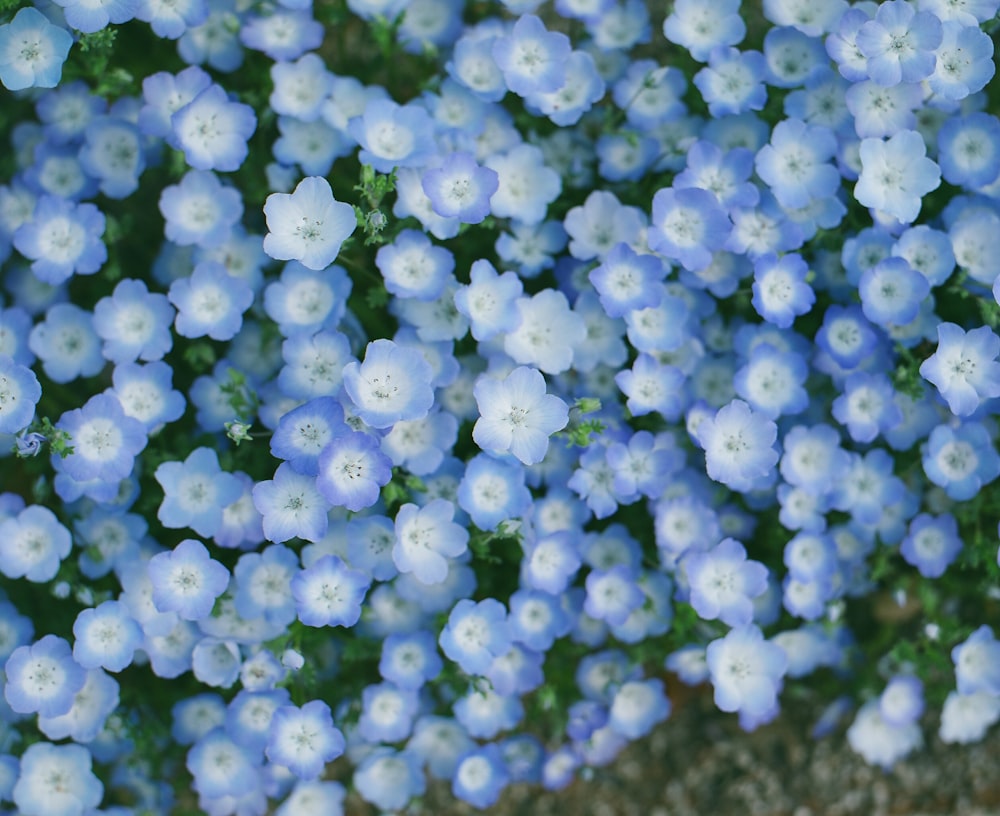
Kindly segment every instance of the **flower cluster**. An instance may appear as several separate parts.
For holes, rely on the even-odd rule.
[[[777,717],[786,684],[822,707],[817,737],[854,709],[845,740],[871,763],[889,768],[935,730],[946,743],[978,740],[1000,717],[1000,485],[1000,128],[993,48],[1000,0],[849,0],[676,1],[663,13],[638,0],[464,3],[460,0],[120,0],[11,3],[0,12],[0,456],[0,806],[28,816],[201,812],[215,816],[342,814],[346,784],[379,811],[399,811],[437,778],[472,807],[487,808],[514,782],[560,788],[670,717],[665,675],[709,688],[717,705],[749,731]]]

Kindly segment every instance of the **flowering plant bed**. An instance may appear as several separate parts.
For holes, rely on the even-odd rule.
[[[151,813],[336,815],[348,791],[383,812],[407,809],[436,779],[469,806],[488,808],[515,782],[558,789],[604,765],[672,715],[665,682],[710,687],[713,704],[748,732],[774,720],[789,697],[816,711],[815,737],[837,731],[870,764],[889,769],[936,733],[944,743],[977,742],[1000,717],[998,414],[1000,372],[1000,140],[992,40],[1000,1],[678,0],[662,10],[637,0],[281,0],[0,1],[0,263],[0,666],[0,806],[28,816]]]

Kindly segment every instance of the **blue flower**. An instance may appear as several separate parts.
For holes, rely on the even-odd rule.
[[[649,248],[667,258],[676,260],[689,270],[698,271],[709,265],[714,251],[722,249],[732,230],[732,224],[713,193],[699,188],[666,188],[658,191],[654,196],[652,206],[652,219],[648,234]]]
[[[853,195],[863,205],[884,212],[905,224],[912,223],[920,213],[922,197],[940,186],[941,172],[937,164],[926,156],[926,146],[922,136],[914,130],[901,130],[884,142],[880,139],[863,139],[860,148],[861,170]]]
[[[258,481],[252,491],[254,505],[262,517],[263,532],[267,540],[280,543],[296,537],[309,541],[318,541],[327,534],[329,504],[319,491],[314,476],[294,470],[288,462],[278,465],[272,480]]]
[[[8,90],[17,91],[32,87],[55,88],[61,78],[62,68],[73,42],[72,36],[64,29],[51,23],[41,12],[31,6],[20,9],[11,22],[0,27],[0,81]]]
[[[351,627],[360,619],[364,597],[371,583],[371,578],[367,573],[347,566],[342,559],[333,555],[324,555],[292,578],[291,587],[297,610],[298,618],[303,624],[314,627],[331,626]]]
[[[171,115],[171,125],[176,145],[183,151],[188,165],[198,170],[234,171],[240,168],[249,153],[248,141],[255,131],[257,119],[251,106],[230,100],[223,87],[212,83]]]
[[[937,326],[938,342],[937,350],[920,365],[920,374],[935,386],[947,403],[952,413],[960,417],[970,416],[977,410],[984,399],[1000,396],[1000,363],[996,359],[1000,349],[1000,338],[986,325],[966,332],[955,323],[943,322]]]
[[[714,692],[715,703],[722,711],[746,713],[751,716],[761,716],[775,707],[788,660],[782,647],[765,640],[759,628],[752,624],[734,627],[723,638],[712,641],[707,647],[706,659]]]
[[[940,425],[931,432],[923,452],[923,467],[928,478],[935,484],[943,488],[949,497],[957,501],[969,500],[979,493],[982,486],[991,482],[1000,474],[1000,457],[986,428],[978,422],[966,422],[956,429],[946,425]]]
[[[73,705],[75,696],[84,687],[87,672],[73,660],[69,644],[63,639],[54,635],[46,635],[33,644],[21,646],[14,650],[6,662],[4,669],[6,677],[4,696],[13,711],[22,714],[37,713],[46,718],[67,714]]]
[[[779,457],[774,445],[777,435],[777,426],[763,415],[753,411],[743,400],[734,400],[718,411],[714,418],[705,419],[698,425],[697,439],[705,451],[705,458],[708,475],[713,479],[727,485],[730,489],[742,492],[751,489],[755,481],[771,472]]]
[[[205,546],[195,539],[184,539],[170,551],[158,553],[150,559],[147,566],[152,586],[152,600],[159,612],[175,612],[184,620],[199,621],[211,612],[216,600],[226,589],[230,581],[229,571],[219,562],[211,558]]]
[[[380,450],[378,441],[364,432],[353,431],[347,434],[335,436],[320,454],[317,464],[318,472],[316,483],[319,493],[334,506],[343,506],[355,513],[378,502],[381,487],[390,481],[392,474],[392,461]]]
[[[396,421],[418,419],[426,415],[435,400],[430,382],[432,377],[430,366],[420,352],[384,339],[380,339],[368,344],[363,363],[351,362],[343,368],[344,388],[356,408],[357,414],[370,428],[390,428]]]
[[[0,433],[14,434],[27,427],[33,418],[36,406],[41,396],[41,386],[31,369],[15,361],[6,354],[0,354]]]
[[[469,535],[465,529],[453,521],[455,506],[445,499],[433,499],[422,508],[410,503],[405,504],[398,510],[395,521],[396,540],[392,552],[394,563],[401,573],[412,573],[421,584],[437,584],[446,579],[449,568],[449,558],[457,558],[466,552]]]
[[[157,467],[154,476],[165,492],[157,514],[160,521],[167,528],[178,528],[189,527],[202,536],[211,537],[222,524],[223,509],[238,499],[242,492],[242,485],[232,474],[221,470],[215,450],[199,446],[182,462],[172,461],[164,462]]]
[[[503,76],[507,88],[520,96],[557,91],[566,82],[566,63],[571,51],[570,39],[562,32],[550,32],[536,15],[524,14],[517,19],[509,34],[498,36],[493,42],[492,55]]]
[[[105,218],[95,205],[87,203],[76,204],[56,196],[43,195],[38,200],[32,218],[24,223],[14,234],[14,244],[20,253],[32,261],[32,271],[40,280],[51,285],[57,285],[69,279],[73,274],[90,275],[98,271],[107,259],[107,250],[101,239],[105,229]]]
[[[917,11],[905,0],[891,0],[880,4],[873,19],[859,26],[855,41],[858,49],[867,60],[867,71],[872,80],[882,86],[892,86],[901,82],[914,83],[926,78],[934,72],[936,58],[934,52],[942,41],[942,22],[936,15],[927,11]]]
[[[525,464],[536,464],[545,458],[550,434],[565,427],[568,421],[568,406],[560,398],[546,393],[545,378],[535,369],[522,366],[515,369],[503,380],[484,377],[477,380],[474,391],[480,415],[473,429],[473,438],[483,450],[497,455],[509,452]]]
[[[490,212],[490,198],[498,189],[498,175],[495,170],[480,166],[471,153],[461,151],[447,154],[440,165],[425,170],[421,179],[422,187],[435,213],[446,218],[458,218],[462,223],[475,224],[482,222]]]
[[[314,779],[321,774],[325,766],[343,753],[346,743],[343,735],[335,725],[328,705],[320,700],[313,700],[299,708],[289,705],[280,707],[274,711],[265,753],[271,762],[288,767],[297,778],[308,780]]]
[[[483,674],[488,670],[494,659],[506,653],[511,646],[511,635],[507,618],[507,609],[493,597],[477,602],[467,599],[459,600],[450,612],[447,624],[439,635],[439,643],[445,655],[468,674]]]
[[[68,556],[72,545],[70,533],[58,520],[54,513],[46,507],[33,504],[0,520],[0,571],[9,578],[25,578],[29,581],[39,583],[53,579],[57,574],[61,561]]]
[[[750,623],[753,618],[753,600],[766,592],[768,570],[762,563],[748,559],[743,544],[731,538],[726,538],[709,551],[691,553],[682,562],[691,591],[690,603],[700,617],[706,620],[720,619],[729,626],[738,626]]]
[[[270,256],[279,260],[298,260],[309,269],[318,270],[326,269],[337,258],[343,243],[353,232],[358,223],[352,207],[335,199],[329,183],[324,178],[311,176],[301,180],[292,194],[274,193],[267,197],[264,208],[268,231],[264,239],[264,251]]]
[[[12,793],[12,799],[19,812],[25,816],[42,816],[46,814],[80,814],[99,807],[104,796],[104,786],[92,770],[92,753],[86,746],[71,744],[56,745],[42,741],[29,746],[20,759],[20,773]],[[59,780],[58,789],[53,792],[53,779]],[[54,812],[54,807],[61,808]]]

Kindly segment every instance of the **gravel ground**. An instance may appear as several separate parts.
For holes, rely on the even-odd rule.
[[[935,736],[936,722],[927,722],[925,748],[886,772],[866,765],[848,746],[842,728],[823,740],[813,741],[807,736],[813,718],[787,710],[776,722],[747,735],[739,729],[734,718],[715,711],[709,694],[698,694],[685,701],[651,736],[631,746],[611,766],[596,770],[589,781],[579,780],[560,792],[546,792],[537,787],[518,785],[507,790],[497,805],[483,812],[453,800],[446,786],[431,786],[422,807],[409,812],[423,816],[461,816],[478,813],[493,816],[765,816],[1000,816],[1000,729],[992,728],[983,742],[970,746],[945,745]],[[366,816],[374,812],[352,794],[348,801],[348,816]]]

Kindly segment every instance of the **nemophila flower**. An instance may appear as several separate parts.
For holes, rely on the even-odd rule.
[[[480,415],[473,429],[473,439],[483,450],[497,455],[509,452],[525,464],[536,464],[544,458],[548,447],[549,435],[565,427],[568,421],[568,407],[560,398],[546,393],[545,379],[537,369],[520,366],[502,380],[484,376],[477,380],[474,391]]]
[[[94,308],[93,327],[104,342],[102,352],[105,358],[115,363],[133,362],[138,359],[146,360],[160,360],[173,345],[170,328],[175,313],[166,297],[158,293],[150,293],[144,281],[127,278],[117,284],[112,294],[99,300]]]
[[[975,208],[963,213],[951,223],[948,231],[957,262],[961,270],[965,272],[975,281],[989,287],[994,285],[996,276],[993,260],[1000,249],[1000,233],[997,228],[1000,224],[1000,217],[991,210]]]
[[[164,361],[157,361],[144,366],[133,363],[124,363],[116,365],[112,373],[113,387],[111,391],[118,400],[127,416],[138,420],[145,426],[147,433],[152,433],[161,425],[177,420],[184,413],[185,401],[181,392],[171,389],[172,370]]]
[[[589,273],[588,278],[598,293],[602,307],[610,317],[623,317],[631,311],[658,306],[664,291],[657,284],[663,281],[666,274],[665,264],[656,256],[648,254],[640,255],[625,243],[620,243],[604,256],[601,263]]]
[[[861,707],[847,733],[847,740],[852,749],[863,757],[868,763],[878,765],[887,770],[899,760],[923,744],[923,735],[919,726],[915,721],[902,726],[890,724],[881,714],[879,700],[871,699]]]
[[[905,561],[918,569],[921,575],[927,578],[936,578],[941,576],[962,550],[962,541],[958,533],[957,521],[950,513],[937,516],[922,513],[911,519],[907,535],[900,544],[900,553]]]
[[[196,245],[203,248],[212,248],[224,242],[243,214],[243,203],[241,195],[237,189],[222,184],[216,175],[210,171],[192,170],[185,174],[179,183],[165,187],[160,195],[159,209],[166,221],[164,232],[169,240],[181,246]]]
[[[262,517],[263,532],[267,540],[280,543],[296,537],[309,541],[318,541],[327,533],[329,504],[317,489],[316,480],[313,476],[297,472],[287,463],[281,463],[275,472],[272,480],[258,481],[253,489],[253,504]]]
[[[446,411],[433,411],[421,419],[398,421],[382,440],[381,447],[396,467],[404,467],[416,476],[424,476],[437,471],[445,456],[456,442],[458,433],[458,420]]]
[[[390,681],[366,686],[362,693],[362,711],[358,723],[357,733],[360,737],[373,744],[380,742],[398,742],[409,736],[418,707],[418,697],[415,690],[397,688]]]
[[[120,688],[118,682],[98,668],[87,671],[85,686],[76,694],[72,708],[65,714],[53,717],[38,716],[38,728],[51,741],[68,737],[78,743],[92,743],[104,727],[110,715],[118,708],[120,700]]]
[[[499,274],[487,259],[479,259],[473,262],[470,271],[470,283],[455,290],[454,299],[456,309],[469,319],[471,334],[477,340],[487,340],[499,334],[512,331],[521,319],[515,302],[524,293],[521,281],[515,272],[509,271]]]
[[[960,694],[966,695],[984,692],[994,695],[1000,694],[1000,642],[996,641],[993,631],[989,626],[984,624],[977,629],[965,640],[952,649],[951,656],[955,669],[957,689]]]
[[[468,532],[453,521],[455,506],[445,499],[433,499],[422,507],[412,504],[404,504],[397,512],[395,523],[395,542],[392,553],[393,561],[401,573],[412,573],[422,584],[438,584],[447,578],[450,558],[461,556],[467,550]]]
[[[770,142],[759,150],[755,158],[755,167],[758,174],[768,185],[777,200],[784,208],[795,209],[805,207],[813,200],[831,197],[840,185],[840,173],[829,161],[837,153],[837,141],[833,131],[825,127],[810,125],[798,119],[786,119],[775,125]]]
[[[935,484],[943,488],[949,497],[957,501],[968,500],[975,496],[983,485],[990,483],[1000,474],[1000,460],[987,429],[978,422],[966,422],[956,429],[946,425],[940,425],[931,432],[923,452],[923,467],[928,478]]]
[[[741,543],[731,538],[726,538],[709,551],[690,553],[683,561],[684,569],[690,589],[690,603],[701,618],[708,620],[720,619],[729,626],[739,626],[753,621],[753,599],[763,594],[767,588],[768,568],[759,562],[748,559],[746,551]]]
[[[351,627],[359,620],[365,595],[371,583],[371,577],[365,572],[350,567],[338,556],[324,555],[293,577],[291,584],[292,594],[295,600],[298,618],[303,624],[314,627],[335,626]]]
[[[34,415],[35,408],[41,396],[41,386],[31,369],[14,361],[9,355],[0,353],[0,433],[14,434],[20,431],[30,424]]]
[[[326,764],[342,754],[346,743],[343,735],[335,725],[328,705],[320,700],[313,700],[300,708],[293,706],[281,706],[274,712],[265,753],[270,762],[287,767],[298,778],[307,780],[314,779],[321,774]]]
[[[840,446],[840,435],[832,426],[822,424],[809,427],[796,425],[785,433],[782,443],[783,451],[780,466],[781,475],[789,484],[806,489],[810,493],[817,496],[827,493],[848,467],[848,455]]]
[[[186,63],[194,65],[207,64],[220,72],[229,73],[237,70],[243,64],[244,52],[239,39],[239,21],[234,3],[229,0],[208,0],[209,14],[203,23],[188,28],[178,41],[178,53]]]
[[[924,702],[923,685],[917,677],[910,675],[896,675],[888,683],[879,698],[878,707],[883,720],[890,725],[901,727],[917,721],[924,711]]]
[[[821,42],[816,38],[805,34],[792,27],[782,27],[778,26],[768,31],[764,37],[763,50],[767,66],[767,84],[782,88],[793,88],[802,86],[817,76],[825,69],[828,63],[828,57]]]
[[[270,69],[273,87],[269,100],[271,108],[280,115],[293,117],[304,122],[312,122],[319,118],[324,103],[332,90],[334,77],[326,68],[321,57],[314,53],[307,53],[294,62],[276,62]]]
[[[105,228],[105,217],[95,205],[87,203],[78,204],[56,196],[42,195],[38,200],[31,218],[20,226],[14,234],[13,242],[18,251],[32,262],[31,270],[38,279],[51,285],[57,285],[69,279],[73,274],[88,275],[97,272],[107,259],[107,250],[101,238]]]
[[[138,128],[130,121],[114,116],[96,118],[86,127],[85,142],[79,153],[81,167],[91,176],[99,180],[101,192],[109,198],[124,199],[138,188],[139,178],[146,165]]]
[[[436,213],[446,218],[457,217],[462,223],[479,224],[490,212],[490,198],[497,191],[499,183],[497,171],[479,165],[471,153],[460,151],[446,155],[440,164],[425,170],[421,178],[422,187]]]
[[[572,50],[565,61],[565,81],[557,90],[549,92],[537,91],[525,96],[525,104],[532,113],[540,113],[548,117],[554,124],[564,127],[575,125],[587,111],[605,95],[605,83],[591,54],[581,50]]]
[[[491,597],[477,603],[468,599],[459,600],[450,612],[447,624],[439,635],[439,643],[445,655],[469,675],[482,674],[487,671],[495,658],[504,655],[511,646],[511,636],[507,619],[507,611],[500,602]]]
[[[152,600],[159,612],[175,612],[184,620],[196,621],[207,616],[212,609],[217,598],[224,593],[229,583],[229,572],[221,563],[211,558],[203,543],[193,539],[185,539],[172,550],[156,554],[149,561],[147,567],[152,587]]]
[[[294,261],[285,264],[279,280],[268,283],[264,291],[264,307],[268,316],[278,324],[280,333],[287,338],[297,334],[313,334],[321,329],[338,323],[346,308],[346,302],[352,290],[352,284],[345,270],[338,266],[333,266],[321,271],[308,269],[298,262]]]
[[[68,556],[72,545],[69,531],[60,523],[54,513],[46,507],[32,504],[0,521],[0,572],[12,579],[25,578],[29,581],[37,583],[48,581],[56,576],[61,561]]]
[[[714,251],[722,249],[732,230],[732,224],[713,193],[698,188],[666,188],[658,191],[654,196],[652,206],[652,218],[647,237],[650,249],[668,258],[676,260],[688,270],[697,271],[706,267],[710,262]]]
[[[20,759],[19,777],[13,789],[11,799],[23,816],[80,816],[100,806],[104,793],[104,786],[92,770],[92,753],[86,746],[69,744],[57,745],[42,741],[29,746]]]
[[[984,399],[1000,396],[1000,364],[995,360],[1000,352],[1000,338],[986,325],[966,332],[958,325],[943,321],[938,326],[938,348],[933,354],[920,365],[920,375],[933,384],[947,403],[951,412],[958,416],[969,416],[977,410]]]
[[[569,38],[564,33],[548,31],[542,21],[535,15],[525,14],[519,17],[508,34],[502,34],[495,39],[492,46],[492,55],[508,89],[521,96],[557,91],[566,81],[566,63],[572,49]]]
[[[597,190],[589,194],[582,205],[571,208],[566,214],[563,225],[570,238],[569,249],[571,255],[582,262],[602,257],[620,242],[639,247],[641,234],[645,226],[645,217],[638,208],[622,205],[612,192]]]
[[[583,608],[587,615],[597,620],[602,620],[611,625],[621,625],[627,620],[628,616],[643,604],[646,597],[638,585],[636,570],[628,565],[620,564],[605,570],[601,569],[592,570],[586,577],[586,594]]]
[[[768,97],[764,82],[767,66],[764,55],[757,51],[741,51],[720,46],[712,50],[708,56],[708,65],[695,74],[693,81],[707,105],[712,116],[719,117],[744,113],[749,111],[762,109]]]
[[[667,719],[671,711],[671,704],[664,692],[662,679],[656,678],[647,680],[632,680],[621,685],[616,691],[608,713],[608,725],[617,733],[630,739],[639,739],[649,733],[655,725]]]
[[[295,472],[313,476],[317,476],[319,455],[334,437],[345,435],[349,430],[344,420],[343,410],[339,402],[332,397],[322,397],[311,400],[283,415],[271,439],[270,448],[273,455],[286,461]]]
[[[233,573],[236,583],[234,600],[236,612],[246,620],[264,616],[269,623],[286,625],[296,618],[296,607],[291,588],[291,580],[299,572],[299,559],[295,552],[280,544],[272,544],[260,552],[245,553],[238,561]]]
[[[539,147],[526,143],[521,143],[502,153],[495,153],[485,159],[484,166],[497,174],[497,187],[489,198],[490,210],[496,216],[516,219],[519,223],[532,225],[540,223],[545,217],[549,205],[559,194],[562,188],[561,176],[547,164],[544,153]]]
[[[53,24],[36,8],[28,7],[20,9],[10,22],[0,27],[0,81],[9,91],[17,91],[33,87],[52,88],[57,86],[61,78],[63,65],[73,42],[72,36],[63,28]]]
[[[354,405],[358,416],[368,425],[374,428],[389,428],[397,421],[418,419],[426,415],[435,398],[430,384],[432,372],[429,364],[419,351],[384,339],[380,339],[368,344],[363,362],[351,362],[343,368],[344,388]]]
[[[95,608],[84,609],[78,614],[73,626],[74,641],[73,650],[74,660],[85,669],[101,668],[115,672],[121,671],[132,663],[135,650],[141,646],[143,637],[142,629],[123,604],[109,599]]]
[[[709,477],[741,492],[750,489],[755,481],[767,475],[778,461],[779,456],[773,445],[778,435],[776,424],[764,416],[755,412],[743,400],[734,400],[718,411],[715,417],[702,420],[697,429],[697,438],[705,453],[706,466]]]
[[[379,669],[381,676],[402,689],[416,690],[437,676],[443,668],[443,662],[438,654],[436,640],[433,634],[426,630],[419,630],[415,632],[391,634],[383,640]]]
[[[858,49],[867,60],[866,67],[869,77],[881,86],[892,86],[901,82],[914,83],[926,78],[933,73],[935,65],[934,51],[942,41],[942,21],[932,12],[918,11],[904,0],[890,0],[879,5],[874,18],[859,27],[855,40]]]
[[[917,317],[921,304],[930,293],[930,284],[922,274],[912,268],[904,258],[890,257],[878,262],[875,266],[865,270],[862,274],[858,284],[864,314],[873,323],[880,326],[905,325]]]
[[[926,157],[926,147],[922,136],[914,130],[902,130],[893,135],[887,142],[877,139],[863,139],[860,146],[861,172],[854,190],[855,198],[863,205],[884,212],[905,224],[912,223],[920,212],[922,196],[939,187],[941,174],[938,165]]]
[[[511,780],[499,746],[495,744],[488,744],[471,751],[458,760],[454,772],[451,789],[456,798],[480,809],[488,808],[497,802],[502,792]]]
[[[329,266],[336,258],[344,241],[353,233],[357,223],[352,206],[335,200],[328,181],[320,177],[307,177],[298,184],[292,194],[276,193],[269,195],[264,208],[269,232],[264,239],[264,250],[269,256],[281,260],[298,260],[309,269],[320,270]]]
[[[335,436],[321,452],[317,462],[318,471],[316,485],[320,494],[333,505],[345,507],[354,513],[374,504],[378,500],[381,487],[390,481],[392,474],[392,462],[380,449],[379,442],[368,434],[360,431],[352,431],[346,434]]]
[[[251,757],[250,752],[231,738],[222,726],[212,729],[198,739],[187,754],[185,766],[193,778],[193,789],[202,797],[237,797],[255,788],[257,776],[260,772],[260,760]]]
[[[165,139],[170,146],[178,147],[171,120],[172,115],[190,102],[212,84],[211,76],[200,67],[192,65],[174,75],[167,72],[160,72],[147,76],[142,83],[144,104],[138,113],[137,124],[141,134]]]
[[[965,116],[947,119],[942,125],[937,137],[938,147],[938,159],[944,179],[952,184],[975,189],[991,184],[1000,174],[1000,150],[997,145],[1000,140],[1000,123],[995,116],[984,112],[975,112]]]
[[[767,342],[754,347],[746,364],[736,372],[733,382],[737,395],[747,401],[751,408],[774,420],[779,416],[799,413],[807,408],[809,401],[805,386],[809,366],[801,355],[793,351],[783,352],[776,349]]]
[[[940,728],[938,734],[943,742],[966,744],[982,740],[988,729],[1000,719],[1000,696],[985,692],[964,695],[954,691],[948,694],[942,707]]]
[[[903,84],[885,88],[869,80],[853,84],[845,93],[845,104],[854,118],[854,130],[860,139],[889,137],[904,130],[913,130],[917,125],[915,111],[922,102],[922,93],[918,84]],[[858,159],[854,157],[850,163],[852,177],[857,171]],[[846,157],[841,155],[842,172]]]
[[[748,148],[738,147],[725,151],[714,143],[699,139],[687,151],[686,168],[673,179],[673,189],[690,188],[700,188],[711,192],[727,210],[737,207],[751,207],[756,205],[760,198],[758,188],[749,180],[754,168],[754,154]]]
[[[632,367],[615,375],[615,383],[627,399],[626,406],[633,416],[640,416],[657,411],[671,422],[679,418],[688,399],[685,384],[686,377],[681,370],[672,365],[659,363],[655,357],[649,354],[639,353]]]
[[[861,371],[850,374],[844,382],[842,388],[843,393],[833,401],[832,416],[847,429],[851,438],[858,442],[871,442],[881,433],[903,420],[901,412],[894,400],[894,390],[888,378],[882,374],[869,374]]]
[[[237,500],[243,491],[238,479],[230,473],[221,470],[216,452],[210,448],[200,447],[190,453],[184,462],[172,461],[164,462],[157,467],[154,476],[165,492],[156,516],[165,527],[173,529],[189,527],[202,537],[209,537],[215,534],[221,524],[223,508]]]
[[[915,269],[925,276],[932,287],[945,282],[955,268],[955,257],[948,234],[924,225],[919,225],[905,230],[894,243],[891,250],[892,255],[902,257]]]
[[[225,90],[219,85],[213,83],[196,95],[192,100],[175,111],[170,118],[175,145],[183,152],[188,165],[198,170],[235,171],[242,165],[248,154],[248,141],[255,131],[257,122],[253,109],[249,106],[230,99]]]
[[[686,48],[694,59],[700,62],[707,61],[711,52],[720,46],[732,46],[742,41],[746,33],[746,25],[739,11],[740,0],[724,0],[709,9],[695,0],[678,0],[663,23],[663,35],[670,41]]]
[[[961,100],[983,89],[993,77],[996,70],[993,59],[994,47],[992,38],[976,24],[966,24],[952,20],[944,20],[941,41],[935,53],[936,61],[934,71],[926,80],[930,89],[944,100]]]
[[[641,495],[652,497],[657,496],[662,492],[662,486],[668,475],[680,469],[682,460],[677,451],[659,445],[657,438],[647,431],[638,431],[625,442],[612,442],[607,446],[606,460],[613,474],[612,488],[625,502],[634,499]]]
[[[348,338],[338,331],[321,331],[311,335],[304,333],[296,333],[282,344],[282,356],[286,364],[278,374],[278,385],[282,394],[297,400],[307,400],[318,397],[336,395],[341,389],[344,366],[353,359]]]
[[[409,750],[396,751],[388,747],[377,746],[358,764],[352,778],[353,785],[363,799],[384,811],[395,811],[405,808],[412,798],[423,794],[426,786],[425,777],[417,756]]]
[[[765,640],[759,628],[754,623],[735,627],[724,637],[709,643],[706,652],[706,661],[714,691],[715,704],[723,711],[745,713],[750,716],[761,716],[775,707],[788,661],[784,650],[778,645]]]
[[[46,635],[33,644],[21,646],[14,650],[5,665],[6,682],[3,695],[13,711],[22,714],[37,713],[46,718],[65,714],[71,709],[75,696],[83,687],[86,681],[86,671],[73,660],[69,644],[63,639],[54,635]]]
[[[430,116],[424,108],[416,105],[400,105],[388,99],[372,98],[366,103],[363,114],[350,120],[348,124],[348,133],[360,146],[359,159],[363,164],[372,166],[377,173],[389,173],[396,167],[422,167],[436,151],[433,138],[434,124]]]
[[[874,330],[858,306],[842,306],[830,305],[824,313],[823,322],[816,334],[815,344],[833,359],[837,365],[847,370],[854,369],[876,349],[878,341]]]
[[[504,336],[504,351],[516,362],[527,365],[534,365],[545,373],[556,374],[567,370],[572,363],[575,345],[584,341],[586,330],[582,317],[573,312],[566,297],[561,292],[546,289],[531,297],[518,297],[514,304],[518,318]]]
[[[376,254],[375,263],[382,276],[387,291],[399,297],[412,298],[427,301],[438,300],[448,284],[454,281],[455,260],[450,250],[433,244],[423,232],[407,229],[400,232],[393,241],[382,246]]]
[[[818,3],[811,0],[764,0],[763,10],[765,17],[776,25],[793,27],[799,31],[811,37],[819,37],[836,27],[841,16],[847,8],[846,0],[822,0]]]
[[[544,269],[554,266],[554,256],[565,248],[567,241],[566,232],[559,221],[546,221],[535,224],[528,224],[521,221],[514,221],[509,226],[509,232],[501,232],[495,243],[496,252],[502,261],[518,270],[523,277],[535,277]]]
[[[564,592],[581,566],[581,560],[572,536],[567,531],[557,531],[543,537],[527,550],[522,569],[522,582],[525,586],[558,595]]]
[[[144,449],[147,440],[146,430],[142,423],[126,415],[121,405],[113,395],[103,393],[92,396],[82,408],[69,411],[61,416],[57,427],[68,433],[72,441],[73,452],[62,458],[61,470],[77,481],[97,479],[107,482],[115,482],[125,478],[131,473],[135,457]]]

